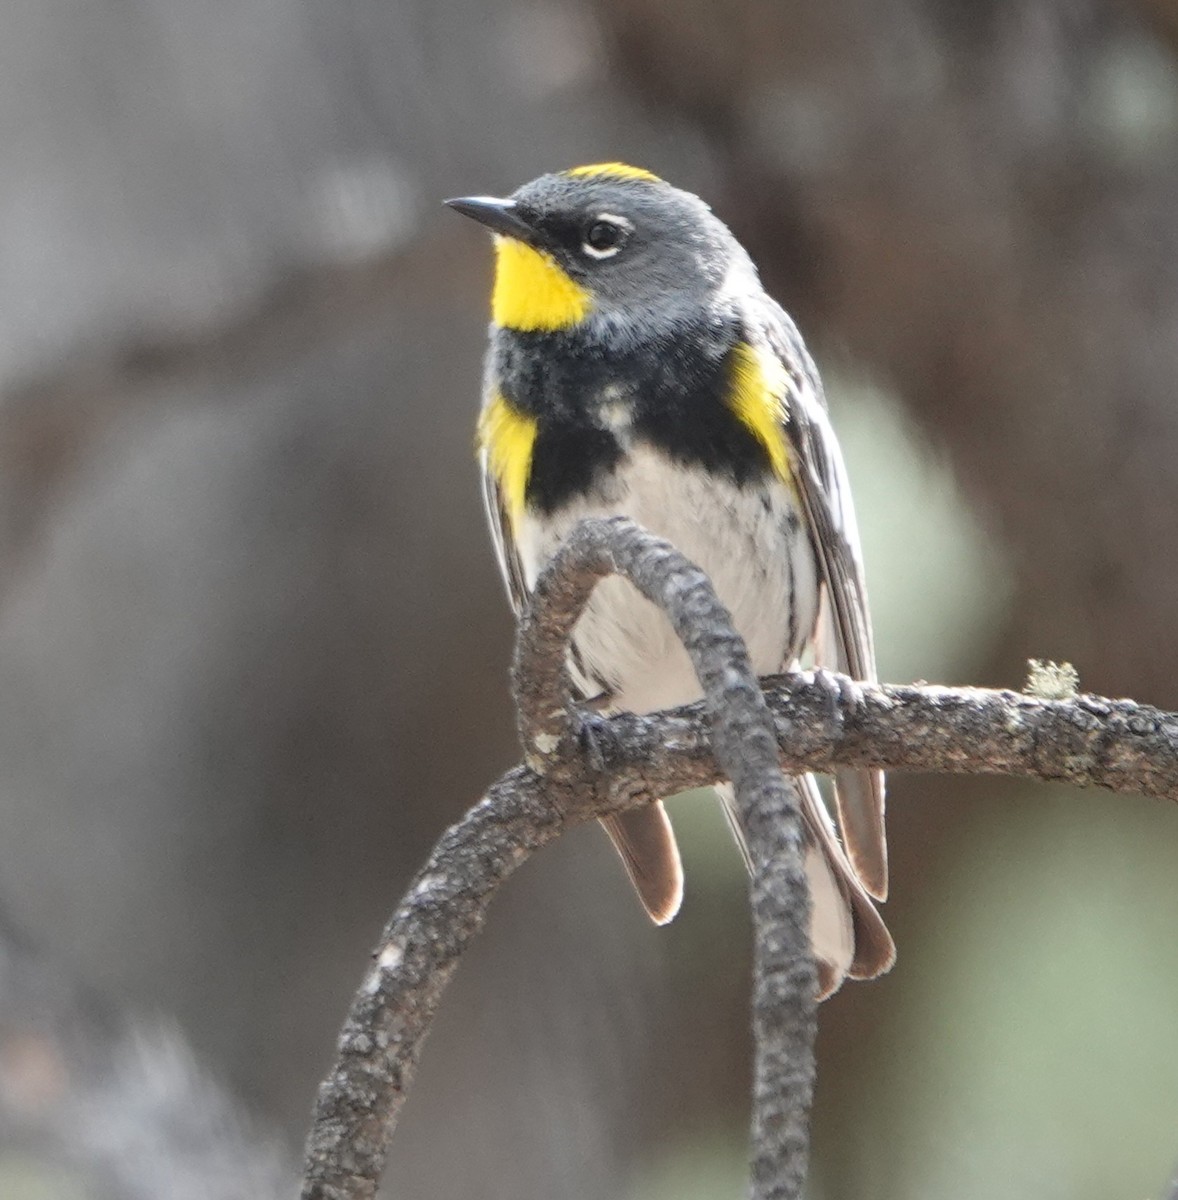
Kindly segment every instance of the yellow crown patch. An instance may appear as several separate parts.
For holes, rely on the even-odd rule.
[[[610,162],[578,166],[563,173],[571,177],[595,177],[654,182],[663,182],[657,175],[645,169],[618,162]]]

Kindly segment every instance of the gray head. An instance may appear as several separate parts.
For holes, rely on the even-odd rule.
[[[747,256],[727,228],[699,198],[638,169],[615,163],[583,167],[534,179],[506,198],[472,197],[446,202],[496,232],[499,252],[493,308],[495,323],[509,328],[554,330],[579,325],[607,325],[615,335],[637,318],[649,330],[652,324],[671,326],[685,314],[711,308],[731,290],[734,279],[756,278]]]

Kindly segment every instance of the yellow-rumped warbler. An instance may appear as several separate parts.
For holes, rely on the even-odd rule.
[[[505,198],[469,197],[447,202],[494,231],[497,262],[478,443],[492,537],[511,601],[518,612],[549,556],[579,518],[623,514],[669,540],[708,574],[745,641],[758,674],[782,671],[811,649],[818,663],[862,680],[874,678],[874,654],[856,523],[839,446],[828,420],[816,369],[792,321],[764,291],[750,257],[703,201],[641,169],[610,162],[542,176]],[[843,770],[834,783],[845,854],[811,775],[797,779],[808,838],[806,861],[814,905],[812,936],[824,997],[847,977],[870,978],[891,967],[895,947],[871,899],[887,895],[883,776],[879,771]],[[608,711],[652,712],[697,700],[701,693],[688,658],[664,616],[622,579],[600,581],[574,632],[569,667],[581,697]],[[652,920],[671,921],[682,900],[682,873],[678,849],[662,802],[603,821]],[[729,789],[720,789],[733,831],[744,848]]]

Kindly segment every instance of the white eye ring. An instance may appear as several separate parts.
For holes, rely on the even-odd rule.
[[[596,259],[604,259],[616,255],[625,243],[626,238],[633,230],[633,224],[625,218],[612,213],[601,213],[596,216],[591,224],[590,228],[598,224],[606,224],[614,226],[622,236],[613,245],[602,248],[597,248],[593,246],[586,240],[582,242],[581,249],[586,255]]]

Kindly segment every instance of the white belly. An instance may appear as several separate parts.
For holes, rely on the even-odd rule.
[[[744,491],[699,469],[674,465],[656,449],[635,445],[607,488],[570,506],[555,520],[523,516],[515,532],[528,586],[574,523],[588,516],[625,515],[668,540],[708,574],[749,649],[754,669],[761,675],[776,672],[797,656],[812,633],[817,611],[817,574],[813,554],[793,492],[778,480]],[[626,581],[614,577],[599,583],[573,637],[587,677],[577,681],[590,696],[605,689],[613,695],[612,707],[642,714],[698,700],[701,693],[689,660],[666,618]]]

